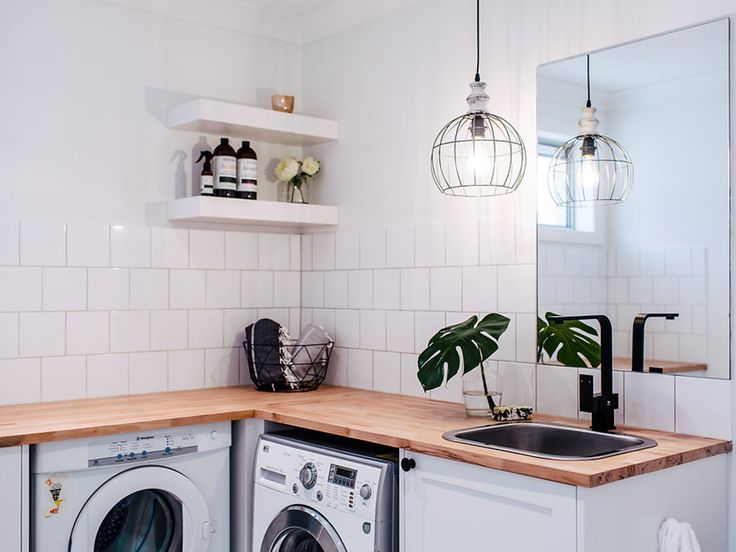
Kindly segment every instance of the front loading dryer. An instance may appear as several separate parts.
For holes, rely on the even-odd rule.
[[[41,444],[33,448],[32,465],[32,549],[38,552],[219,552],[229,550],[229,449],[232,441],[229,422],[208,425],[147,431],[137,433]]]
[[[315,434],[291,433],[262,435],[258,444],[255,467],[253,538],[252,552],[396,552],[397,548],[397,465],[394,452],[368,453],[359,446],[346,446],[344,439],[338,446],[335,439],[322,439]]]

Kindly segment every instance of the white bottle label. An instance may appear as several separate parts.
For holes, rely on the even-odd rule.
[[[213,195],[213,175],[201,175],[200,180],[200,195]]]
[[[237,166],[238,172],[238,191],[245,192],[257,192],[257,160],[253,159],[242,159],[242,158],[238,160]]]
[[[235,191],[237,186],[236,173],[236,158],[229,156],[215,156],[213,159],[214,189],[230,190]]]

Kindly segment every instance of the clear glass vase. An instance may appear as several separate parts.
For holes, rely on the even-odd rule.
[[[287,196],[289,202],[294,203],[306,204],[308,203],[306,195],[306,191],[303,182],[298,185],[293,183],[289,183]]]
[[[467,416],[492,416],[494,407],[501,405],[503,390],[503,381],[496,362],[486,361],[475,369],[463,375],[462,382],[463,399]]]

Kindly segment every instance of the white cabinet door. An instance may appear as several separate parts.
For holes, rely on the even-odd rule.
[[[416,467],[407,472],[401,469],[400,490],[400,525],[402,552],[434,552],[512,550],[542,552],[574,552],[576,548],[576,491],[575,487],[406,451],[402,451],[402,457],[415,460]]]
[[[27,447],[14,447],[0,448],[0,498],[0,532],[3,551],[14,552],[27,551],[29,505],[28,501],[29,489],[27,484],[28,452]]]

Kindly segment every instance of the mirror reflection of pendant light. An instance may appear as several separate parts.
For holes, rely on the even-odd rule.
[[[475,79],[470,85],[471,92],[467,99],[469,107],[467,112],[451,121],[441,129],[433,144],[431,158],[432,177],[439,190],[446,195],[466,197],[479,197],[503,195],[515,191],[521,183],[526,167],[526,154],[524,144],[517,130],[506,120],[489,112],[488,103],[490,99],[485,91],[486,83],[481,81],[479,72],[480,56],[480,0],[476,0],[476,49],[477,59]]]
[[[560,146],[551,160],[548,175],[549,190],[555,203],[560,206],[575,207],[621,203],[626,199],[633,185],[633,165],[623,147],[611,138],[597,133],[599,121],[595,116],[596,108],[592,107],[590,96],[590,56],[587,55],[587,101],[578,124],[580,131],[579,135]]]

